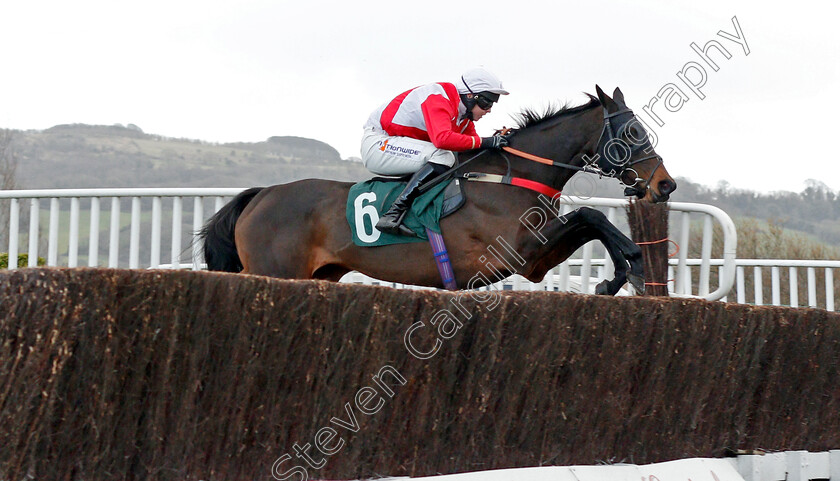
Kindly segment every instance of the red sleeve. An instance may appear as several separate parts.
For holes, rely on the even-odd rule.
[[[477,133],[475,127],[475,123],[472,121],[468,121],[468,125],[467,126],[464,130],[463,134],[469,136],[478,138],[477,142],[480,144],[480,137]]]
[[[478,148],[481,142],[480,137],[476,134],[474,126],[471,121],[464,134],[453,130],[453,123],[452,119],[457,117],[458,112],[446,98],[441,95],[431,95],[422,103],[422,110],[428,134],[431,142],[438,148],[453,151],[464,151]]]

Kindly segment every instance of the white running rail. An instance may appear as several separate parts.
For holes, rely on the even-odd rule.
[[[192,234],[231,197],[245,189],[238,188],[132,188],[124,189],[0,190],[0,201],[9,201],[8,248],[10,268],[17,268],[17,254],[28,253],[27,266],[37,266],[38,256],[45,257],[47,265],[75,267],[79,265],[138,268],[144,267],[201,268],[200,246],[192,246]],[[671,230],[681,248],[677,259],[671,259],[672,273],[669,289],[674,296],[699,297],[711,300],[724,299],[736,283],[736,232],[732,220],[720,209],[705,204],[671,202],[669,208],[679,218],[671,221]],[[600,243],[593,242],[584,246],[576,256],[551,271],[541,283],[532,284],[517,276],[505,281],[503,288],[578,291],[590,294],[599,280],[612,275],[613,266]],[[605,212],[609,220],[627,232],[625,210],[628,200],[565,196],[560,199],[565,213],[579,206],[592,206]],[[690,230],[702,224],[700,259],[688,258]],[[723,259],[711,259],[715,223],[723,236]],[[355,282],[375,282],[358,274],[350,274],[346,279]],[[699,280],[695,286],[691,275],[698,269]],[[29,217],[20,214],[27,206]],[[717,276],[712,275],[712,267],[717,268]]]
[[[48,238],[46,260],[48,266],[64,265],[70,267],[79,267],[81,233],[85,232],[88,243],[87,266],[94,267],[99,266],[136,268],[161,265],[161,243],[164,198],[171,202],[170,265],[175,268],[183,267],[181,256],[185,246],[191,246],[192,233],[200,229],[206,219],[205,199],[213,201],[211,214],[223,206],[226,197],[235,195],[245,189],[237,188],[176,188],[172,189],[122,188],[115,189],[12,190],[0,192],[0,200],[9,198],[9,268],[16,268],[22,237],[26,239],[29,268],[37,265],[40,248],[42,205],[48,204]],[[107,229],[108,249],[107,263],[100,256],[101,221],[103,201],[110,201],[109,223]],[[150,223],[149,262],[140,264],[141,239],[140,228],[144,218]],[[23,199],[30,200],[28,234],[20,232],[20,206]],[[184,198],[192,199],[192,231],[184,227]],[[119,258],[122,232],[127,226],[129,230],[127,263]],[[200,269],[199,251],[195,248],[186,264]],[[81,208],[83,198],[87,203],[85,213],[89,218],[86,229],[81,222]],[[143,213],[141,208],[143,199],[151,200],[151,213]],[[123,206],[130,200],[130,216],[126,227]],[[60,240],[62,248],[66,245],[59,260]],[[62,207],[62,202],[69,202],[69,206]],[[63,219],[66,230],[60,229]]]

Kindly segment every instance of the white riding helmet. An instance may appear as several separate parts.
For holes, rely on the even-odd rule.
[[[456,83],[459,94],[465,95],[468,94],[475,94],[481,92],[488,92],[499,95],[507,95],[510,93],[503,88],[502,82],[492,73],[482,67],[478,67],[467,71],[461,76],[460,81]]]

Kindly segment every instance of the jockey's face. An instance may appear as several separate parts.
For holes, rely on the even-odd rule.
[[[476,121],[480,120],[483,116],[491,111],[492,107],[487,110],[485,110],[480,107],[476,104],[477,105],[474,105],[471,112],[472,112],[472,118],[475,122]]]

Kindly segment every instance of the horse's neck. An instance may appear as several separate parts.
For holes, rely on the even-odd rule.
[[[574,165],[580,167],[584,164],[582,155],[590,151],[595,143],[603,125],[600,106],[556,120],[556,124],[537,127],[538,131],[531,133],[524,137],[522,150],[560,163]],[[548,184],[561,191],[564,184],[578,171],[571,169],[544,165],[534,162],[526,161],[517,163],[514,169],[523,176],[529,176],[534,180],[538,180]]]

